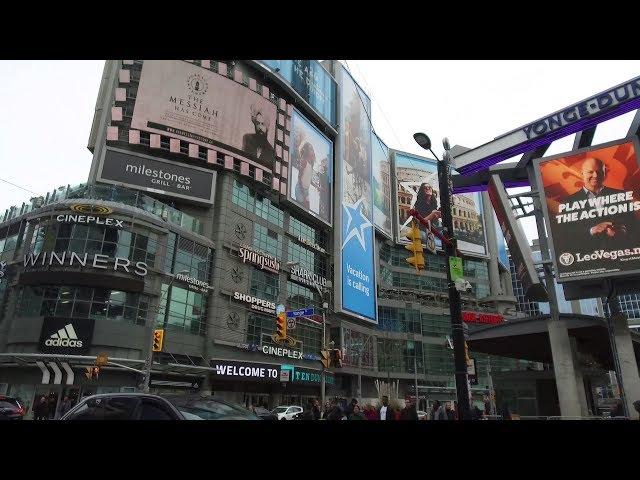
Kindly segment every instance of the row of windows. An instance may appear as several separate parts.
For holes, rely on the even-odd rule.
[[[411,268],[406,260],[411,254],[401,245],[393,245],[383,244],[380,249],[380,258],[387,263],[394,266]],[[489,275],[487,261],[465,258],[463,262],[463,272],[465,276],[477,279],[488,279]],[[434,255],[425,253],[425,272],[439,272],[446,273],[447,269],[446,260],[446,256],[438,254]]]
[[[327,265],[326,256],[315,252],[289,240],[288,255],[288,262],[297,262],[302,267],[308,270],[326,278],[329,277],[327,269]]]
[[[146,320],[149,307],[149,297],[142,294],[97,288],[83,287],[49,286],[40,286],[36,287],[23,287],[20,293],[16,310],[16,317],[39,316],[51,316],[73,318],[109,319],[129,322],[144,325]]]
[[[262,299],[277,302],[280,294],[279,279],[278,275],[256,268],[252,268],[250,291],[251,295]],[[320,306],[321,301],[317,292],[307,287],[291,281],[287,281],[287,306],[291,309],[296,309],[311,306]]]
[[[205,336],[206,332],[207,306],[207,299],[206,295],[189,290],[180,286],[163,284],[161,298],[158,311],[156,318],[156,322],[159,327],[170,329],[184,330],[194,334]]]
[[[289,224],[289,233],[296,237],[300,237],[311,243],[312,243],[326,250],[328,245],[328,237],[325,230],[317,229],[306,224],[290,215]]]
[[[270,337],[275,331],[275,322],[273,317],[252,314],[248,319],[247,338],[247,343],[279,346],[274,344]],[[305,353],[318,353],[322,347],[322,328],[311,325],[303,324],[298,322],[294,329],[288,331],[288,334],[302,343],[302,351]]]
[[[234,179],[232,194],[232,202],[242,208],[252,212],[271,223],[281,228],[284,226],[284,214],[282,210],[274,205],[268,198],[256,194],[247,186],[242,184]]]
[[[283,249],[282,236],[276,232],[261,225],[256,223],[254,226],[254,237],[253,246],[277,258],[283,258],[281,253]]]
[[[443,337],[451,334],[451,324],[449,315],[438,315],[423,313],[417,310],[409,309],[402,309],[393,307],[379,306],[378,308],[379,322],[377,326],[377,330],[395,332],[421,334],[427,336],[436,336]]]
[[[144,262],[148,265],[154,265],[158,244],[158,235],[152,232],[144,234],[136,233],[104,225],[87,225],[68,223],[52,223],[50,224],[41,224],[35,228],[31,244],[31,252],[37,254],[43,251],[48,252],[62,252],[69,251],[78,253],[101,254],[113,257],[127,258],[135,262],[140,261]]]

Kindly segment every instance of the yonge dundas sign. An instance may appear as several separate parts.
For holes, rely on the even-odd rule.
[[[248,262],[256,265],[260,267],[260,269],[266,270],[274,273],[278,273],[281,265],[278,259],[270,255],[255,249],[247,245],[242,245],[239,250],[239,256],[242,258],[243,264]]]

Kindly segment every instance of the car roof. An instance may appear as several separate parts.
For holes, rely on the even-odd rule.
[[[88,399],[100,398],[111,397],[132,397],[147,398],[151,398],[158,399],[163,397],[158,395],[140,392],[132,392],[128,393],[124,392],[116,392],[112,393],[108,393],[96,394],[81,398],[81,401]]]

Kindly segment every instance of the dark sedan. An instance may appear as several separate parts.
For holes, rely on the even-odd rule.
[[[173,395],[162,396],[140,393],[112,393],[89,396],[85,398],[77,405],[63,416],[60,420],[260,420],[257,416],[238,405],[211,396],[193,395]]]
[[[25,410],[24,406],[20,400],[15,398],[0,395],[0,420],[21,420],[25,414]]]

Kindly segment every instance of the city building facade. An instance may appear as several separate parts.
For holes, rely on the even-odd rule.
[[[341,281],[337,271],[343,207],[333,189],[338,182],[342,148],[337,146],[355,130],[338,124],[339,63],[308,61],[159,61],[123,60],[106,62],[88,145],[93,155],[86,184],[61,188],[6,211],[0,220],[0,391],[30,402],[44,394],[54,398],[139,389],[149,368],[151,392],[204,391],[242,404],[304,404],[320,396],[324,382],[327,397],[360,397],[373,403],[379,398],[378,382],[397,382],[399,398],[417,392],[422,400],[455,400],[453,353],[447,340],[451,333],[444,253],[426,254],[425,271],[417,272],[409,265],[399,229],[385,231],[369,223],[374,233],[374,315],[370,318],[348,313],[346,296],[336,296]],[[463,197],[454,202],[456,226],[470,243],[480,238],[481,249],[464,255],[464,277],[473,287],[461,296],[471,330],[477,318],[502,319],[516,304],[508,271],[500,263],[491,204],[485,193],[474,203]],[[381,174],[382,207],[402,224],[407,220],[412,196],[397,189],[394,169]],[[488,388],[490,372],[519,367],[519,361],[474,353],[478,381],[472,389],[478,401]],[[313,308],[313,314],[288,319],[285,332],[276,329],[277,312]],[[332,365],[323,375],[321,352],[324,348],[340,350],[343,366]],[[154,329],[164,329],[164,344],[147,365]],[[99,354],[109,357],[97,379],[84,375]],[[423,177],[419,168],[403,181],[419,183]],[[369,114],[360,129],[373,138]],[[356,178],[351,185],[371,194]]]

